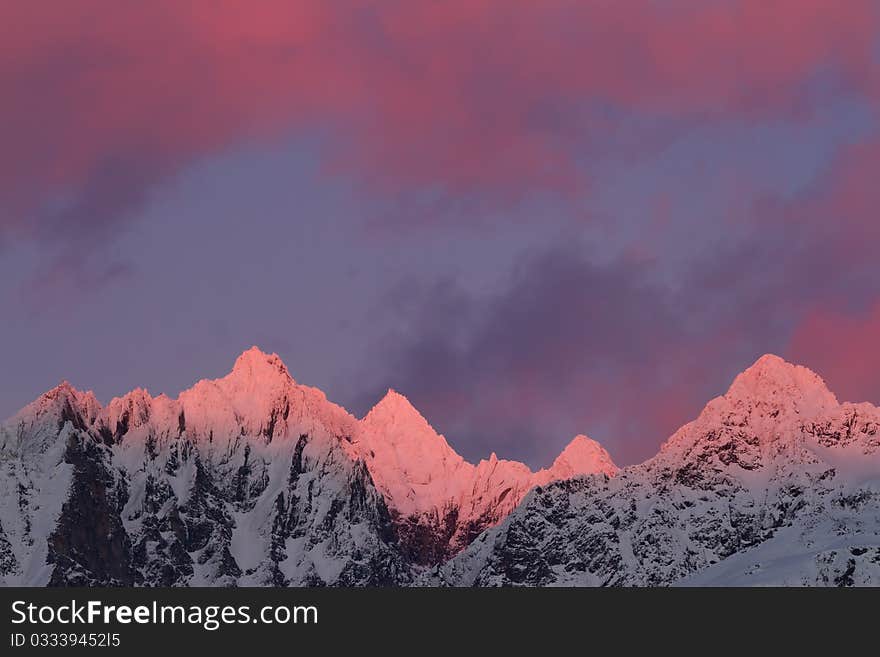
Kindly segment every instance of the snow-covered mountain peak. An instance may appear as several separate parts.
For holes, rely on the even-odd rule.
[[[100,403],[91,391],[83,392],[76,389],[68,381],[63,381],[58,385],[51,389],[23,408],[12,417],[0,424],[0,452],[8,452],[23,457],[41,456],[55,444],[58,434],[67,426],[77,429],[84,428],[94,422],[101,411]]]
[[[329,401],[321,390],[296,383],[279,357],[274,354],[266,354],[254,346],[239,356],[231,372],[223,378],[212,380],[203,379],[181,394],[178,399],[182,414],[181,423],[185,425],[188,432],[203,436],[220,435],[230,437],[243,436],[260,436],[269,443],[276,437],[297,438],[303,434],[329,436],[348,439],[353,438],[356,421],[345,409]]]
[[[768,354],[760,358],[750,367],[736,377],[725,394],[710,400],[697,419],[683,426],[661,448],[661,452],[674,445],[692,442],[701,435],[712,434],[723,427],[736,427],[747,430],[762,442],[772,442],[779,436],[789,434],[792,427],[839,408],[838,400],[819,376],[807,368],[792,364],[776,356]]]
[[[113,398],[107,405],[107,409],[124,407],[129,406],[148,406],[152,403],[153,399],[148,390],[141,388],[136,388],[120,397]]]
[[[89,421],[94,418],[101,409],[100,403],[95,396],[92,391],[81,391],[72,386],[68,381],[64,380],[19,411],[9,422],[32,422],[42,417],[49,416],[55,418],[74,419],[66,417],[73,415],[81,416],[84,420]]]
[[[442,505],[458,491],[457,472],[464,467],[471,467],[449,446],[447,442],[412,405],[406,397],[390,389],[380,402],[360,421],[356,444],[380,490],[390,499],[394,500],[394,506],[401,514],[419,513]]]
[[[50,403],[57,400],[86,401],[95,396],[91,391],[85,392],[79,390],[66,380],[62,380],[58,385],[41,395],[36,401],[36,403],[45,404]]]
[[[195,420],[195,427],[203,431],[217,430],[223,433],[237,433],[242,430],[247,434],[258,434],[265,428],[270,417],[278,415],[297,387],[280,358],[274,354],[266,354],[255,346],[238,356],[231,372],[222,378],[214,380],[203,379],[179,395],[179,401],[185,413],[188,426]]]
[[[408,398],[393,389],[389,389],[383,397],[364,417],[363,422],[371,427],[392,426],[409,431],[413,431],[422,436],[438,436],[424,417],[412,404]]]
[[[46,398],[55,398],[63,394],[78,394],[79,391],[67,380],[63,380],[57,385],[40,396]]]
[[[789,363],[778,356],[768,354],[757,360],[755,364],[736,377],[725,396],[728,401],[734,403],[740,402],[769,404],[775,406],[784,405],[801,414],[813,414],[835,408],[838,404],[836,397],[817,374],[805,367]]]
[[[280,382],[289,383],[293,381],[287,368],[279,356],[275,353],[267,354],[257,347],[253,346],[242,353],[236,360],[231,372],[225,379],[257,387],[261,384],[272,384]]]
[[[663,463],[682,465],[695,461],[705,461],[709,452],[724,464],[737,463],[754,469],[774,456],[763,448],[773,444],[773,454],[791,443],[791,438],[799,433],[803,425],[837,410],[840,406],[836,398],[819,376],[807,368],[789,363],[779,357],[768,354],[757,360],[753,365],[737,376],[725,394],[710,401],[696,419],[682,427],[662,445],[659,457]]]
[[[148,422],[153,412],[153,399],[147,390],[139,387],[120,397],[113,398],[107,405],[103,413],[107,427],[112,434],[117,436],[123,434]]]
[[[584,435],[577,435],[568,445],[556,459],[550,469],[554,479],[565,479],[582,474],[604,473],[610,476],[617,474],[619,468],[615,465],[607,451],[596,441],[591,439]]]

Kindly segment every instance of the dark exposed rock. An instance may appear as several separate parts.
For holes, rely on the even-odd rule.
[[[122,524],[120,502],[124,502],[124,493],[119,490],[120,483],[108,466],[109,456],[104,445],[81,433],[73,433],[69,436],[64,456],[65,462],[73,466],[72,482],[57,525],[49,537],[47,562],[54,565],[49,583],[53,586],[96,586],[133,585],[138,577],[132,567],[130,540]]]

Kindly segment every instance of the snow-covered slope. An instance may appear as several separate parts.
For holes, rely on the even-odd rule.
[[[64,382],[0,426],[0,575],[7,584],[282,585],[381,585],[410,583],[418,564],[436,564],[462,548],[483,529],[503,519],[533,484],[574,472],[615,471],[607,453],[589,440],[579,437],[550,470],[534,474],[524,465],[492,458],[475,466],[461,459],[402,396],[391,392],[361,422],[327,399],[321,391],[296,383],[278,357],[253,348],[242,354],[227,377],[201,381],[175,399],[136,390],[102,407],[91,393],[81,393]]]
[[[880,540],[875,533],[845,533],[838,535],[831,522],[811,532],[803,533],[794,528],[783,528],[774,536],[755,548],[738,553],[715,565],[675,582],[676,586],[861,586],[880,586]]]
[[[677,582],[685,584],[880,584],[877,560],[880,524],[880,410],[868,404],[840,404],[816,374],[767,355],[736,379],[726,394],[710,402],[698,418],[673,435],[652,460],[623,470],[614,479],[603,475],[570,479],[535,489],[499,526],[482,535],[463,552],[423,581],[456,585],[665,585]]]

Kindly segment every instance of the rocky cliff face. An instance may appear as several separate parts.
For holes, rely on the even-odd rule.
[[[616,477],[598,476],[574,478],[535,489],[498,527],[481,535],[466,551],[425,578],[425,582],[458,585],[666,585],[675,583],[833,585],[880,584],[880,562],[876,559],[880,535],[880,411],[869,404],[840,404],[815,374],[768,355],[738,377],[726,395],[710,402],[698,419],[682,428],[663,445],[659,454],[643,464],[624,469]]]

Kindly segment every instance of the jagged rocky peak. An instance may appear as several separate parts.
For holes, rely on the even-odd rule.
[[[113,398],[107,405],[104,411],[105,421],[110,432],[117,435],[124,433],[131,429],[141,426],[149,421],[152,414],[153,399],[147,390],[140,388],[136,388],[124,396]]]
[[[317,389],[297,384],[280,358],[275,354],[268,354],[253,346],[238,357],[230,373],[222,378],[214,380],[202,380],[178,397],[187,429],[192,433],[208,436],[213,434],[231,436],[241,435],[262,436],[269,441],[278,436],[297,437],[302,433],[310,434],[316,431],[338,437],[350,438],[354,431],[355,419],[342,408],[328,401],[323,392]]]
[[[704,451],[725,452],[718,457],[725,463],[736,463],[743,467],[756,468],[769,456],[763,453],[762,446],[774,445],[777,450],[792,444],[792,438],[800,432],[800,425],[838,410],[839,402],[820,377],[808,368],[790,363],[775,355],[767,354],[758,359],[754,364],[736,377],[725,394],[710,401],[696,419],[682,427],[661,446],[662,460],[683,466],[697,458],[705,458]],[[690,452],[691,446],[699,446],[697,451]]]
[[[38,399],[39,400],[51,401],[71,396],[77,397],[81,394],[67,379],[63,380],[57,385],[41,395]]]
[[[783,406],[800,413],[815,413],[832,409],[839,405],[837,399],[818,375],[806,367],[792,364],[777,356],[769,354],[763,356],[736,378],[725,395],[727,401],[779,406]]]
[[[92,391],[81,391],[72,386],[68,381],[64,380],[29,404],[11,418],[9,422],[29,424],[42,421],[57,422],[70,421],[78,427],[93,422],[101,410],[101,405]]]
[[[23,408],[12,417],[0,424],[0,452],[7,452],[22,458],[40,457],[55,444],[57,436],[66,425],[70,425],[74,430],[83,430],[92,423],[101,411],[101,405],[91,391],[81,392],[65,380],[51,389]]]
[[[789,425],[800,423],[833,411],[839,408],[838,400],[819,376],[808,368],[790,363],[775,355],[767,354],[758,359],[754,364],[736,377],[724,395],[712,399],[704,408],[696,420],[683,426],[662,446],[661,451],[680,441],[682,437],[705,431],[714,427],[730,426],[749,427],[760,439],[770,439],[788,433]]]
[[[620,470],[613,461],[609,453],[596,441],[582,434],[575,437],[555,460],[550,469],[555,479],[565,479],[584,474],[602,473],[612,477]]]
[[[240,354],[228,375],[218,379],[202,379],[189,389],[180,393],[179,400],[187,415],[217,420],[222,416],[233,415],[239,418],[259,421],[279,397],[283,397],[294,384],[285,367],[277,356],[266,354],[255,346]]]
[[[66,380],[64,380],[55,387],[45,393],[38,398],[35,403],[43,408],[60,403],[67,403],[85,410],[92,410],[100,408],[100,404],[92,391],[81,391],[77,389]]]

